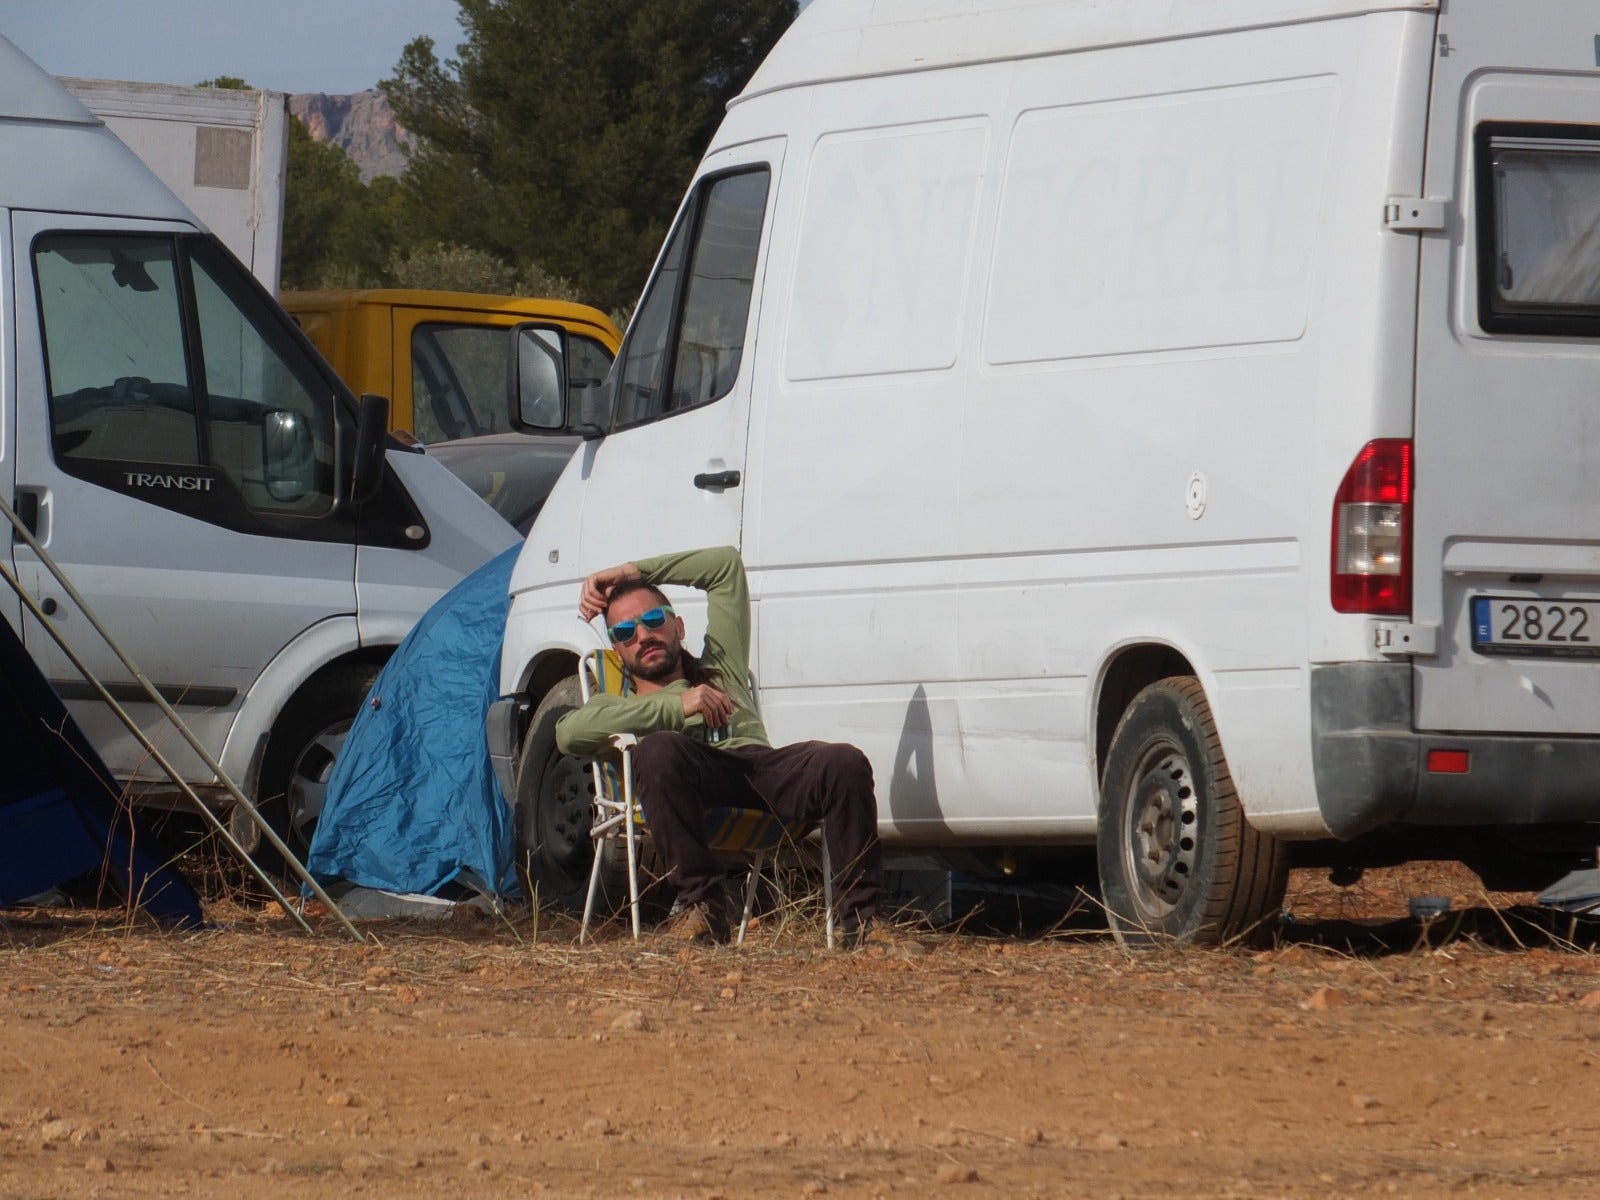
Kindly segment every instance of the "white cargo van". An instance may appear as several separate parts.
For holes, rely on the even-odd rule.
[[[491,744],[515,785],[532,863],[554,893],[570,892],[588,853],[581,790],[547,734],[577,653],[599,637],[575,617],[578,578],[593,568],[653,552],[720,542],[741,546],[756,595],[754,674],[773,737],[849,739],[872,757],[885,839],[1051,869],[1049,848],[1096,843],[1102,889],[1120,937],[1229,938],[1275,918],[1289,859],[1352,867],[1409,855],[1460,856],[1497,881],[1549,879],[1592,853],[1600,807],[1600,275],[1600,6],[1461,0],[1050,0],[1022,5],[814,0],[734,102],[690,189],[605,390],[571,420],[590,436],[551,496],[517,567]]]
[[[387,442],[381,398],[355,400],[263,288],[104,124],[4,38],[0,40],[0,283],[0,489],[102,621],[227,772],[295,838],[318,810],[327,767],[377,668],[432,600],[516,538],[515,531],[439,464]],[[197,788],[220,794],[215,777],[163,721],[145,694],[22,540],[9,538],[9,564],[48,616]],[[0,605],[118,777],[130,781],[135,798],[160,804],[176,791],[7,588]]]

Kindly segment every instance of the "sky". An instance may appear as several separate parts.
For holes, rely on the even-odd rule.
[[[0,0],[0,32],[53,75],[190,85],[221,75],[239,76],[255,88],[288,92],[348,93],[371,88],[392,74],[405,43],[420,35],[432,36],[440,60],[452,58],[462,38],[456,0]]]

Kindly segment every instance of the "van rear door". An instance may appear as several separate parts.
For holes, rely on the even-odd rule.
[[[1600,82],[1594,13],[1578,5],[1512,6],[1490,0],[1454,0],[1439,21],[1424,194],[1448,200],[1448,233],[1423,233],[1416,381],[1413,619],[1438,626],[1437,654],[1414,660],[1418,729],[1555,735],[1600,732]]]

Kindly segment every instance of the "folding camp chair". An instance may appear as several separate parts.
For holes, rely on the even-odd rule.
[[[580,932],[580,942],[586,937],[597,897],[606,841],[621,837],[625,839],[632,929],[635,940],[640,936],[639,869],[639,840],[648,830],[632,781],[632,749],[638,740],[633,734],[615,734],[611,739],[620,761],[615,763],[596,758],[593,762],[595,820],[591,829],[594,857]],[[788,823],[764,808],[718,807],[705,810],[707,844],[716,853],[739,858],[749,863],[737,944],[744,942],[761,873],[768,855],[787,841],[796,843],[821,829],[821,822]],[[625,694],[631,689],[628,676],[615,650],[594,650],[584,657],[579,681],[584,702],[599,693]],[[820,837],[828,948],[835,944],[832,868],[825,837]]]

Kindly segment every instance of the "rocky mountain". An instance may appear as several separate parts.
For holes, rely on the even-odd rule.
[[[379,90],[373,89],[348,95],[312,93],[290,95],[290,111],[303,122],[314,141],[334,143],[344,149],[357,164],[364,183],[379,175],[400,176],[407,163],[405,148],[411,143],[410,134],[399,123],[387,100]]]

